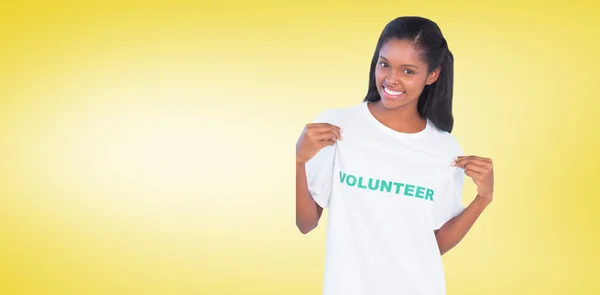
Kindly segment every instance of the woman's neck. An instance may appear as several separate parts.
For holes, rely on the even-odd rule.
[[[384,106],[380,100],[376,102],[370,102],[368,106],[374,117],[389,128],[402,133],[417,133],[425,129],[427,123],[426,119],[420,116],[416,107],[416,101],[412,103],[393,109],[389,109]]]

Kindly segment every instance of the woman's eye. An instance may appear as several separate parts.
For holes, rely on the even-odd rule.
[[[383,68],[387,67],[387,64],[385,62],[380,62],[380,64],[379,62],[380,66],[385,67]]]
[[[411,69],[406,69],[404,72],[405,74],[410,75],[414,74],[414,71],[410,70]]]

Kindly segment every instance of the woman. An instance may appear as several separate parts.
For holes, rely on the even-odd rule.
[[[463,156],[460,145],[451,133],[453,125],[452,106],[453,82],[453,57],[437,24],[423,17],[400,17],[389,23],[381,34],[371,63],[367,96],[361,103],[348,107],[326,110],[319,115],[315,122],[306,125],[296,145],[296,221],[299,229],[304,235],[316,227],[325,207],[329,213],[323,295],[344,295],[417,294],[438,295],[445,294],[446,287],[441,256],[458,244],[493,198],[493,168],[491,159],[474,156]],[[461,197],[465,174],[477,184],[477,195],[466,208],[462,205]]]

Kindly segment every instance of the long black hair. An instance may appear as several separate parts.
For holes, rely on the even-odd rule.
[[[440,72],[437,80],[430,85],[426,85],[418,99],[417,108],[421,117],[429,119],[438,129],[451,133],[454,121],[452,113],[453,81],[453,56],[441,31],[436,23],[426,18],[414,16],[397,17],[387,24],[380,36],[377,45],[370,67],[368,90],[364,101],[374,102],[381,99],[375,81],[375,71],[381,47],[390,39],[409,40],[421,54],[422,61],[428,65],[428,74],[440,67]]]

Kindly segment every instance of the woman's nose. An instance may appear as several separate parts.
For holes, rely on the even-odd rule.
[[[397,72],[392,70],[390,72],[389,70],[386,80],[389,85],[397,85],[398,83],[398,74],[396,73]]]

